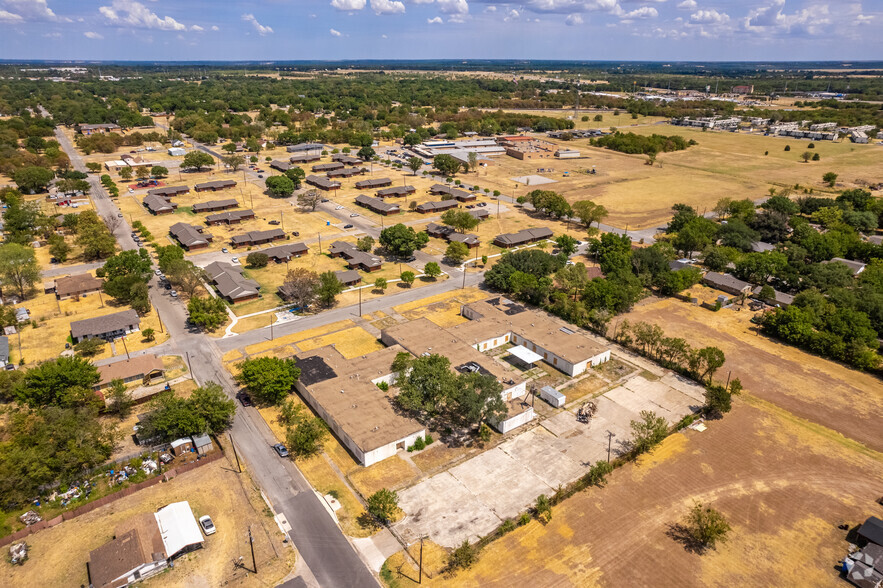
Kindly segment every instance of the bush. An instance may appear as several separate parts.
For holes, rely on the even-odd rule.
[[[792,150],[791,149],[790,145],[786,145],[784,148],[784,151],[788,152],[788,151]]]
[[[267,266],[269,262],[269,258],[267,254],[259,252],[255,252],[247,254],[246,261],[249,266],[256,268],[263,268]]]
[[[525,512],[521,514],[518,520],[518,524],[519,526],[523,526],[527,524],[531,521],[531,517],[530,514]]]
[[[510,532],[516,529],[517,525],[515,521],[511,519],[507,519],[500,525],[499,529],[501,534],[505,534]]]
[[[464,540],[464,542],[450,554],[447,567],[448,571],[454,571],[458,569],[467,569],[476,563],[478,554],[478,548],[469,544],[468,540]]]
[[[713,549],[718,542],[722,543],[726,541],[726,537],[731,528],[722,514],[718,511],[710,507],[705,507],[697,501],[693,506],[684,521],[683,528],[701,552],[709,548]]]
[[[552,517],[551,503],[544,493],[537,497],[534,510],[537,520],[544,524],[548,523]]]
[[[595,486],[602,487],[606,482],[606,476],[613,472],[614,466],[606,461],[598,461],[591,467],[589,471],[584,477],[586,484],[590,486]]]
[[[427,433],[424,439],[425,445],[427,446],[433,443],[434,441],[433,436],[432,438],[431,434]]]
[[[368,512],[383,523],[389,523],[394,517],[398,509],[398,497],[396,492],[384,488],[376,492],[369,497],[366,502]]]
[[[385,392],[389,390],[389,386],[388,383],[382,381],[376,384],[378,388]]]

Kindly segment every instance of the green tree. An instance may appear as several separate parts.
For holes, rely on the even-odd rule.
[[[411,271],[403,271],[400,276],[401,281],[408,285],[409,288],[413,284],[416,279],[415,273]]]
[[[837,177],[838,179],[838,174],[832,172],[828,172],[823,175],[823,181],[829,185],[830,187],[834,187],[836,183]]]
[[[180,167],[185,168],[200,170],[204,168],[213,166],[215,162],[213,157],[207,153],[199,150],[195,150],[185,154]]]
[[[286,430],[286,441],[287,447],[292,455],[299,458],[306,458],[317,454],[322,450],[324,441],[328,435],[327,425],[319,418],[311,416],[304,410],[303,405],[298,405],[295,410],[289,411],[289,425]]]
[[[723,351],[716,347],[709,346],[696,350],[692,351],[688,359],[688,363],[691,371],[698,381],[707,381],[710,385],[714,374],[725,362],[725,355]]]
[[[15,390],[15,395],[18,401],[31,407],[56,406],[68,408],[94,404],[97,397],[92,390],[93,386],[98,383],[100,378],[97,369],[88,361],[78,357],[61,357],[43,363],[28,370]]]
[[[163,178],[168,176],[168,169],[163,166],[156,165],[151,167],[150,174],[152,176],[155,178]]]
[[[36,166],[22,167],[13,173],[13,179],[20,190],[29,193],[44,192],[55,177],[52,171],[43,167]]]
[[[14,243],[8,243],[0,246],[0,282],[5,286],[14,288],[23,300],[40,278],[40,268],[37,262],[34,248]]]
[[[294,183],[295,189],[299,189],[302,182],[306,176],[305,172],[302,168],[298,167],[292,167],[284,172],[284,175],[290,179]]]
[[[152,328],[146,328],[141,331],[142,334],[145,339],[149,342],[151,342],[155,340],[155,330]]]
[[[383,291],[384,293],[388,285],[387,279],[380,277],[375,280],[374,284],[374,288]]]
[[[466,427],[472,427],[479,426],[484,423],[501,421],[506,417],[508,410],[506,403],[502,398],[503,385],[492,375],[473,372],[457,375],[457,385],[454,389],[452,395],[446,400],[448,417],[460,425]]]
[[[91,358],[100,353],[104,350],[106,343],[103,339],[93,338],[88,338],[77,343],[74,347],[77,356]]]
[[[552,512],[551,503],[544,493],[537,497],[534,508],[534,512],[537,519],[544,524],[548,523],[552,517]]]
[[[384,488],[377,491],[367,498],[367,509],[369,513],[384,524],[389,524],[395,517],[398,510],[398,496],[396,492]]]
[[[254,268],[263,268],[267,266],[269,262],[269,257],[267,254],[260,252],[252,252],[247,255],[246,260],[247,265]]]
[[[358,151],[357,156],[364,161],[368,161],[372,159],[375,155],[375,151],[372,147],[368,146],[364,146]]]
[[[813,154],[811,151],[804,151],[801,156],[804,162],[805,163],[809,162],[812,158]]]
[[[467,211],[459,209],[451,209],[443,212],[441,219],[443,223],[452,227],[461,233],[474,228],[479,224],[480,220]]]
[[[245,164],[245,158],[240,155],[229,155],[221,158],[222,162],[227,166],[234,172],[238,170],[241,166]]]
[[[159,245],[155,247],[155,252],[157,260],[157,264],[162,272],[167,273],[174,263],[184,259],[184,250],[180,246],[172,244],[173,245],[161,246]]]
[[[716,544],[725,542],[731,528],[723,515],[718,511],[710,507],[704,506],[700,502],[696,502],[691,508],[684,520],[682,527],[691,541],[693,547],[701,553],[716,546]]]
[[[461,162],[448,154],[441,154],[435,156],[433,160],[433,167],[445,176],[449,177],[454,175],[461,169]]]
[[[144,180],[150,176],[150,169],[146,166],[138,166],[135,171],[136,178],[140,180]]]
[[[265,182],[268,190],[272,196],[279,197],[288,197],[292,195],[295,189],[294,183],[291,179],[284,175],[268,177]]]
[[[63,236],[53,233],[49,238],[49,247],[50,255],[55,258],[59,263],[63,263],[67,260],[72,248],[67,243]]]
[[[78,215],[76,244],[83,248],[83,256],[86,261],[108,257],[113,253],[116,247],[116,239],[110,233],[107,227],[94,210],[86,210]]]
[[[303,310],[310,306],[315,301],[320,280],[317,273],[302,267],[297,267],[288,271],[283,282],[279,288],[279,294],[285,301],[292,304],[294,308]]]
[[[593,223],[600,223],[609,214],[606,208],[591,201],[578,201],[573,204],[572,209],[574,214],[585,224],[586,228],[591,228]]]
[[[375,242],[374,238],[369,235],[365,235],[357,240],[357,248],[361,251],[366,252],[370,252],[373,248]]]
[[[718,418],[732,409],[732,396],[740,394],[742,389],[741,381],[736,377],[726,386],[710,384],[706,387],[705,396],[705,413],[714,418]]]
[[[578,241],[572,237],[566,234],[562,234],[554,239],[561,252],[568,256],[568,257],[576,253]]]
[[[133,176],[133,169],[130,167],[124,167],[119,170],[119,174],[121,178],[126,181],[130,180]]]
[[[194,297],[203,287],[206,276],[204,270],[200,268],[188,260],[180,259],[176,259],[167,263],[165,268],[161,267],[165,273],[170,283],[181,290],[189,297]]]
[[[188,400],[192,413],[204,423],[202,432],[216,435],[228,429],[233,423],[233,418],[236,408],[235,402],[226,395],[222,386],[210,380],[202,386],[193,390]]]
[[[397,383],[400,391],[396,397],[396,402],[406,410],[423,414],[431,418],[443,413],[447,400],[455,396],[458,383],[457,376],[451,369],[450,360],[442,355],[433,354],[406,361],[398,361],[393,364],[393,370],[400,373]]]
[[[660,417],[651,411],[640,411],[640,420],[636,421],[634,420],[630,421],[630,427],[632,431],[632,438],[629,443],[631,449],[637,454],[645,453],[650,450],[662,441],[668,434],[668,425],[664,417]]]
[[[527,195],[527,199],[529,200],[536,210],[543,213],[556,218],[565,218],[570,216],[574,213],[571,207],[564,197],[554,191],[544,190],[534,190]]]
[[[694,251],[702,251],[712,243],[718,229],[717,225],[708,219],[696,216],[692,218],[680,228],[672,242],[675,248],[684,253],[685,257],[690,257]]]
[[[464,243],[455,241],[449,242],[449,244],[445,252],[445,256],[454,263],[461,263],[469,254],[469,247]]]
[[[290,393],[300,375],[300,370],[293,359],[283,359],[275,357],[250,358],[238,364],[239,373],[236,377],[237,382],[246,387],[258,403],[276,405],[283,401]]]
[[[478,154],[475,152],[468,152],[467,157],[468,165],[472,170],[477,172],[478,166]]]
[[[442,272],[440,266],[435,262],[428,262],[424,267],[424,273],[429,277],[434,279],[441,275]]]
[[[469,544],[468,540],[464,539],[463,543],[458,547],[452,551],[448,558],[447,569],[452,572],[458,569],[467,569],[473,566],[478,561],[478,548]]]
[[[381,246],[387,249],[391,254],[402,257],[406,257],[412,255],[415,250],[421,249],[428,243],[429,237],[425,232],[417,232],[411,227],[400,223],[386,228],[381,231],[379,242]]]
[[[127,390],[124,382],[120,379],[113,379],[107,394],[107,412],[116,416],[121,420],[125,419],[130,415],[134,402]]]
[[[418,157],[409,157],[407,164],[408,168],[412,171],[413,175],[417,176],[417,172],[423,165],[423,160]]]
[[[321,303],[327,307],[332,306],[336,300],[336,296],[342,292],[344,287],[343,283],[338,279],[333,271],[327,271],[319,275],[319,283],[316,289],[316,293]]]
[[[223,300],[219,298],[192,296],[188,302],[187,308],[190,322],[203,328],[208,331],[213,331],[226,322],[228,317],[227,312],[227,307]]]

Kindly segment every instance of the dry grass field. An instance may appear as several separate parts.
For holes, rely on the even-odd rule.
[[[728,372],[739,378],[749,392],[798,416],[831,429],[878,451],[883,451],[883,431],[879,425],[883,420],[883,385],[878,377],[853,370],[843,365],[809,354],[789,345],[783,344],[758,334],[756,327],[749,322],[752,315],[747,309],[739,312],[726,309],[715,312],[674,299],[658,299],[650,298],[622,317],[632,322],[643,321],[658,324],[669,337],[683,337],[693,346],[715,345],[724,351],[727,361],[718,373],[718,379],[725,379]]]
[[[554,508],[552,520],[546,525],[533,521],[486,547],[474,567],[451,578],[437,575],[424,584],[443,586],[768,586],[773,577],[779,586],[842,586],[834,565],[847,549],[846,532],[836,529],[844,521],[854,526],[870,514],[881,515],[878,481],[883,473],[883,456],[809,424],[767,404],[749,399],[737,402],[735,410],[720,421],[712,421],[705,433],[689,431],[671,436],[650,455],[613,473],[606,487],[583,491]],[[697,500],[719,509],[733,526],[728,541],[704,556],[689,552],[667,533]],[[398,586],[416,585],[417,571],[398,554],[386,562]]]
[[[27,540],[30,549],[29,560],[22,566],[3,565],[0,571],[0,584],[7,586],[75,586],[88,584],[86,564],[90,551],[111,540],[116,526],[141,513],[152,512],[172,502],[188,500],[196,518],[205,514],[211,515],[218,532],[206,538],[204,548],[175,560],[175,567],[145,582],[145,586],[180,587],[233,585],[242,586],[261,586],[274,585],[292,569],[296,556],[288,544],[282,544],[283,535],[267,512],[258,490],[246,474],[237,474],[225,458],[97,509],[87,514],[31,536]],[[252,530],[256,558],[261,574],[256,576],[234,568],[233,561],[242,556],[251,564],[247,536],[249,526]]]

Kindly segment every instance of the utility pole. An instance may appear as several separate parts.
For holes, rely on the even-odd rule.
[[[463,283],[462,288],[465,289],[465,283],[466,279],[467,267],[465,264],[463,267]]]
[[[233,449],[234,455],[236,459],[238,471],[240,473],[242,472],[241,467],[240,460],[239,462],[238,454],[236,451],[235,445],[232,438],[232,434],[227,433],[230,441],[231,448]]]
[[[159,322],[159,326],[162,334],[163,332],[164,334],[163,325],[163,324],[158,308],[154,307],[156,309],[157,313],[157,317]]]
[[[193,373],[191,361],[189,356],[189,352],[185,352],[186,360],[187,358],[188,367],[192,378]]]
[[[423,562],[423,547],[424,539],[425,538],[421,537],[420,542],[420,548],[419,567],[419,571],[418,584],[422,584]]]
[[[273,320],[273,317],[271,312],[270,317],[270,325],[271,337],[271,341],[274,340]]]
[[[362,314],[362,288],[360,287],[358,288],[359,294],[359,315],[361,318]]]
[[[612,431],[608,431],[608,445],[607,462],[609,465],[610,461],[611,447],[612,443],[612,439],[615,435]]]
[[[255,560],[254,549],[253,544],[254,542],[250,527],[249,528],[249,540],[251,551],[253,563],[253,573],[257,574],[256,559]]]
[[[321,235],[318,231],[317,233],[319,244],[319,251],[321,254],[322,250],[321,239]]]
[[[129,360],[131,359],[128,351],[125,339],[125,336],[124,336],[120,338],[122,340],[124,347],[125,352],[127,356],[127,360]]]

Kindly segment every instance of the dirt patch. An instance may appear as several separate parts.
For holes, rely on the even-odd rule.
[[[355,488],[366,498],[382,488],[397,489],[416,479],[419,475],[419,471],[397,455],[366,468],[360,468],[349,474],[348,478]]]
[[[768,585],[771,577],[779,578],[778,585],[838,586],[843,584],[833,566],[846,550],[845,532],[836,528],[842,521],[855,525],[870,514],[882,515],[874,501],[879,495],[878,481],[883,473],[883,455],[868,451],[857,451],[837,436],[818,434],[812,426],[766,405],[754,406],[739,400],[734,411],[702,433],[691,431],[671,437],[649,457],[614,472],[607,487],[581,492],[554,509],[552,521],[545,527],[534,521],[486,547],[475,567],[451,579],[434,578],[430,585],[461,586],[563,585],[582,586],[703,586]],[[669,525],[678,522],[696,499],[713,505],[723,513],[733,527],[729,541],[702,557],[690,552],[666,535]],[[417,577],[405,566],[406,574]]]
[[[879,378],[812,355],[759,334],[750,321],[752,314],[746,310],[738,312],[726,309],[714,312],[674,299],[650,299],[624,316],[632,323],[644,321],[660,325],[669,337],[682,337],[695,347],[714,345],[725,351],[727,361],[718,373],[720,379],[725,379],[728,372],[739,378],[749,392],[801,417],[835,430],[876,450],[883,451],[883,437],[879,423],[883,422],[883,387]]]

